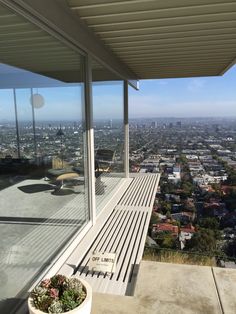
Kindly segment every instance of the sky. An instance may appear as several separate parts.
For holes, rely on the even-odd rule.
[[[236,116],[236,66],[234,66],[221,77],[210,77],[192,78],[176,79],[154,80],[144,80],[140,82],[140,90],[136,92],[135,90],[131,89],[129,90],[130,116],[132,118],[151,117],[225,117]]]
[[[137,91],[130,87],[129,90],[129,118],[136,118],[181,117],[229,117],[236,116],[236,65],[221,77],[214,77],[194,78],[174,79],[144,80],[140,81],[140,90]],[[45,103],[43,107],[39,109],[35,109],[35,116],[37,121],[48,120],[71,120],[75,121],[76,117],[81,118],[82,112],[81,108],[82,90],[81,85],[67,87],[67,83],[58,87],[53,87],[33,89],[33,93],[40,93],[44,98]],[[122,81],[118,82],[105,82],[93,84],[93,107],[94,119],[122,119],[123,115],[123,92]],[[30,120],[32,116],[32,112],[30,104],[30,88],[26,89],[17,89],[16,94],[17,108],[19,121]],[[0,89],[0,121],[5,120],[14,120],[14,104],[13,89]],[[31,73],[29,79],[33,79],[34,74]]]

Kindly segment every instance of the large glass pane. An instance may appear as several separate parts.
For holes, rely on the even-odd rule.
[[[14,309],[16,302],[43,271],[50,266],[88,222],[89,218],[87,195],[87,179],[84,164],[86,157],[85,140],[84,107],[83,57],[60,43],[56,40],[19,17],[0,7],[0,15],[5,17],[4,21],[10,16],[14,25],[14,18],[24,26],[24,33],[16,28],[10,29],[8,37],[0,33],[1,46],[0,51],[0,141],[0,257],[0,313],[11,313]],[[27,34],[27,27],[32,28]],[[35,44],[31,44],[39,37]]]
[[[95,183],[96,203],[97,213],[99,213],[109,200],[119,188],[122,183],[122,178],[124,178],[124,141],[123,98],[123,82],[117,78],[111,73],[98,64],[94,62],[92,67],[93,81],[93,109],[94,131],[95,161]]]

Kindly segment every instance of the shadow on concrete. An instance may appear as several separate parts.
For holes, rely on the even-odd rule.
[[[48,218],[28,217],[16,217],[0,216],[0,224],[11,224],[30,225],[38,225],[36,224],[43,225],[41,224],[54,225],[56,226],[61,225],[66,226],[82,224],[84,221],[81,219],[72,219],[52,218]]]
[[[134,293],[137,280],[138,273],[139,269],[139,265],[137,264],[132,264],[131,271],[129,276],[129,280],[126,290],[125,295],[130,296],[134,296]]]
[[[7,298],[9,299],[4,299],[0,301],[0,313],[3,314],[16,314],[19,306],[21,304],[26,301],[24,300],[26,299],[16,298]]]
[[[62,188],[60,189],[57,190],[57,189],[51,192],[52,195],[58,196],[62,196],[76,194],[81,194],[78,192],[73,191],[75,190]]]
[[[42,192],[50,190],[52,190],[56,187],[55,186],[48,184],[29,184],[31,185],[27,185],[18,187],[18,189],[25,193],[31,194],[34,193]]]
[[[84,273],[82,274],[87,274],[85,273],[89,272],[89,268],[90,267],[81,265],[77,267],[76,267],[74,271],[74,274],[78,273],[77,272],[81,274]]]
[[[77,265],[67,263],[68,266],[73,269],[73,276],[75,274],[76,266]]]

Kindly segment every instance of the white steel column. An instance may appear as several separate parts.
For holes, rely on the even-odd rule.
[[[17,146],[18,158],[20,158],[20,143],[19,128],[18,117],[17,104],[16,91],[17,90],[13,89],[14,101],[15,118],[16,132],[17,142]]]
[[[128,81],[124,81],[124,141],[125,139],[124,146],[124,165],[125,177],[128,178],[129,178],[129,128],[128,109]]]
[[[87,152],[87,156],[88,190],[88,200],[90,211],[90,217],[94,226],[96,222],[96,215],[95,192],[95,171],[94,144],[94,140],[93,117],[93,113],[92,90],[92,77],[91,58],[87,55],[85,58],[85,112],[86,128]]]
[[[33,88],[30,89],[31,95],[31,99],[32,115],[32,124],[33,130],[34,146],[34,151],[35,159],[37,162],[37,150],[36,135],[35,119],[34,101],[34,99]]]

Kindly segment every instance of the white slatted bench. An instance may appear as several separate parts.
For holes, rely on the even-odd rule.
[[[83,278],[91,284],[94,292],[107,293],[122,295],[132,295],[137,273],[138,266],[141,260],[143,252],[154,200],[159,180],[159,174],[148,174],[135,176],[124,194],[97,235],[93,242],[86,252],[79,264],[75,275]],[[87,267],[92,251],[107,252],[113,252],[117,254],[117,263],[116,272],[111,275],[107,274],[90,271]]]

